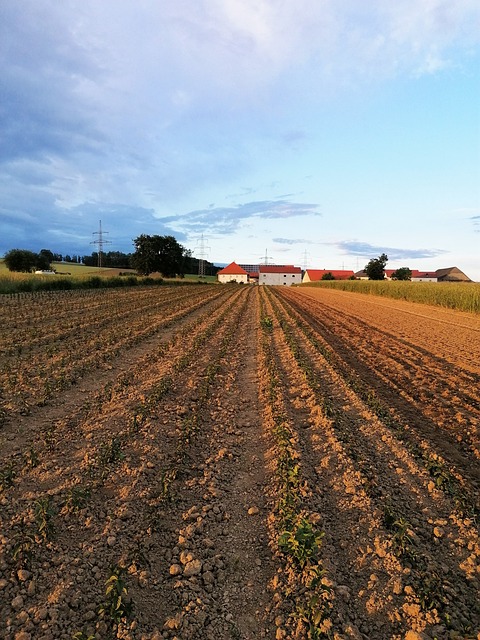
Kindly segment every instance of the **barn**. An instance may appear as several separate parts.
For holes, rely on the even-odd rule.
[[[217,273],[218,282],[223,283],[233,282],[242,283],[248,283],[248,273],[240,266],[236,262],[232,262]]]
[[[326,275],[328,279],[343,280],[354,279],[354,274],[353,270],[330,270],[322,269],[324,270],[314,269],[307,269],[304,274],[302,282],[305,283],[312,282],[316,282],[322,280]],[[333,277],[331,278],[326,274],[329,274]]]
[[[302,272],[300,267],[296,267],[292,265],[259,265],[259,285],[274,285],[290,286],[294,284],[300,284],[302,280]]]

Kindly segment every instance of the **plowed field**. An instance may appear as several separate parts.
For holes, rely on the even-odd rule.
[[[480,324],[479,316],[331,290],[227,286],[181,286],[110,291],[25,294],[0,299],[0,636],[6,640],[109,639],[154,640],[323,638],[377,640],[480,638],[479,500]]]

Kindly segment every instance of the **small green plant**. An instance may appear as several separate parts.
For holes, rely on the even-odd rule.
[[[171,469],[164,472],[161,477],[161,489],[160,498],[162,502],[171,501],[172,499],[170,488],[176,478],[177,474],[177,469]]]
[[[261,320],[261,326],[263,330],[267,331],[271,331],[273,328],[273,321],[271,317],[269,316],[264,316]]]
[[[442,611],[448,603],[448,601],[445,596],[442,577],[436,570],[429,568],[428,571],[422,572],[419,576],[416,582],[415,587],[422,610],[430,610],[435,608],[439,611]]]
[[[98,457],[98,461],[100,466],[104,466],[108,464],[113,464],[125,458],[125,455],[122,450],[122,444],[120,438],[116,437],[113,437],[110,443],[105,443],[101,444],[99,451]]]
[[[129,619],[133,611],[133,604],[128,598],[128,594],[124,579],[125,569],[117,566],[112,568],[110,576],[106,582],[105,601],[100,607],[98,612],[101,617],[104,617],[111,626],[119,624],[122,619]]]
[[[26,462],[29,466],[33,468],[38,466],[39,464],[39,459],[38,455],[36,451],[33,447],[30,447],[29,451],[25,454],[25,458]]]
[[[72,636],[72,640],[95,640],[95,635],[88,634],[86,631],[78,631]]]
[[[33,549],[35,545],[35,538],[34,534],[23,526],[21,531],[14,537],[12,551],[12,557],[15,562],[22,566],[29,566],[32,557]]]
[[[87,488],[82,487],[79,485],[75,485],[68,490],[63,506],[65,511],[72,513],[76,513],[82,509],[86,507],[89,497],[90,499],[91,492],[90,488],[86,487]]]
[[[0,470],[0,489],[4,490],[5,489],[11,487],[13,484],[16,473],[12,462],[10,462],[4,470]]]
[[[41,498],[36,501],[34,505],[34,510],[35,520],[37,528],[37,532],[44,541],[50,540],[53,536],[55,530],[53,520],[55,513],[50,496]]]
[[[323,532],[316,531],[310,522],[305,518],[301,518],[294,528],[283,532],[280,536],[278,542],[280,549],[286,554],[292,557],[302,570],[308,563],[316,560],[323,536]]]

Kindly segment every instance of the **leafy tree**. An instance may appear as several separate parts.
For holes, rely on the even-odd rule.
[[[6,253],[4,257],[6,266],[10,271],[19,272],[30,272],[36,266],[38,259],[38,254],[28,250],[12,249]]]
[[[321,279],[324,280],[336,280],[331,272],[326,272],[328,273],[323,274]]]
[[[385,267],[388,260],[388,256],[383,252],[378,258],[371,259],[365,267],[365,271],[367,275],[370,280],[385,280]]]
[[[402,267],[393,272],[391,277],[393,281],[394,280],[410,281],[412,276],[412,274],[411,270],[407,267]]]
[[[155,235],[151,236],[143,234],[134,240],[135,252],[132,257],[131,262],[132,266],[142,275],[148,275],[153,272],[159,272],[165,277],[173,277],[177,275],[183,276],[187,265],[187,260],[191,254],[172,236],[163,236]]]
[[[49,270],[51,267],[51,263],[53,260],[53,254],[50,250],[42,249],[37,257],[36,268],[43,270]]]

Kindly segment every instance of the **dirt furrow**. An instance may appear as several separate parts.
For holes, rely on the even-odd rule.
[[[480,470],[476,456],[471,444],[458,434],[454,434],[440,429],[438,423],[422,413],[424,406],[420,407],[414,405],[392,385],[390,380],[369,365],[368,361],[358,355],[355,347],[345,343],[343,336],[337,334],[334,319],[331,324],[323,324],[309,305],[298,304],[296,299],[289,296],[288,301],[301,319],[307,322],[311,329],[331,350],[337,368],[343,376],[353,381],[357,379],[366,388],[371,389],[391,412],[397,415],[402,425],[406,425],[413,439],[417,435],[430,443],[433,450],[438,452],[446,459],[454,463],[459,472],[476,487],[480,486]],[[476,427],[467,436],[476,440]],[[430,402],[429,406],[433,412],[437,403]],[[286,299],[282,289],[282,297]]]

